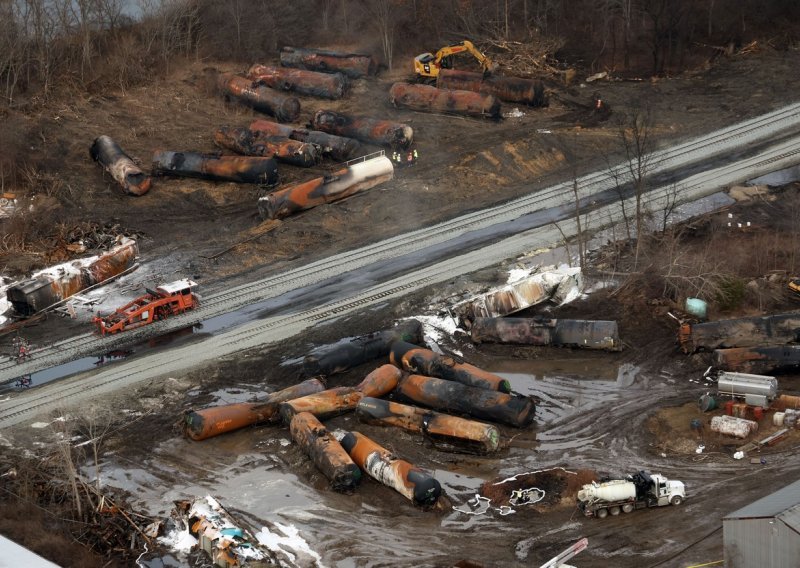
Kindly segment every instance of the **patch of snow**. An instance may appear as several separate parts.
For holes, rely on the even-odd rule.
[[[321,556],[315,551],[311,549],[306,540],[301,537],[297,528],[293,525],[285,525],[276,522],[275,525],[284,535],[280,535],[276,532],[272,532],[266,527],[262,527],[262,530],[255,535],[260,544],[264,545],[272,549],[278,549],[283,550],[294,562],[294,555],[282,547],[286,547],[295,552],[302,552],[314,559],[316,567],[324,568]]]
[[[188,528],[179,531],[174,529],[164,536],[157,538],[158,542],[171,549],[180,552],[187,553],[191,551],[193,547],[197,546],[198,540],[190,534]]]
[[[30,428],[41,429],[46,428],[50,424],[46,422],[35,422],[31,424]]]
[[[286,447],[291,445],[291,441],[290,440],[285,438],[281,438],[279,441],[279,442],[282,447]]]
[[[509,284],[522,280],[529,277],[534,271],[538,270],[539,266],[535,266],[527,268],[514,268],[509,271],[509,275],[507,279],[506,283]]]
[[[515,107],[513,110],[505,113],[503,113],[503,116],[507,118],[520,118],[525,116],[525,113],[520,110],[520,109]]]

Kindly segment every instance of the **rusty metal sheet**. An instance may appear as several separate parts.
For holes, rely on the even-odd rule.
[[[613,351],[619,351],[622,347],[619,339],[617,321],[572,320],[537,318],[488,318],[478,317],[473,321],[470,331],[473,342],[562,346]]]
[[[512,391],[510,383],[505,379],[467,363],[457,361],[451,357],[440,355],[430,350],[402,341],[398,341],[391,345],[390,361],[395,365],[409,372],[457,382],[474,387],[507,393]]]
[[[138,256],[138,246],[135,240],[125,237],[119,237],[117,245],[105,253],[91,259],[76,260],[42,272],[34,277],[11,285],[6,292],[7,298],[16,312],[23,316],[30,316],[59,302],[89,287],[114,277],[133,267]]]
[[[561,299],[568,294],[562,291],[566,289],[577,290],[582,289],[582,278],[580,269],[562,269],[544,270],[532,274],[526,277],[490,290],[453,305],[452,310],[458,317],[462,325],[469,329],[473,321],[479,317],[502,317],[544,302],[552,298],[557,298]]]
[[[474,91],[493,95],[504,101],[521,103],[535,107],[547,106],[548,102],[543,83],[541,81],[516,77],[492,76],[485,77],[480,73],[447,69],[441,69],[437,79],[437,86],[441,89],[450,89]]]
[[[402,378],[394,393],[400,400],[416,403],[438,410],[472,416],[479,419],[519,427],[528,426],[535,418],[535,405],[532,398],[516,394],[510,394],[473,387],[447,380],[416,375],[409,375]]]
[[[679,331],[679,342],[684,352],[690,353],[703,349],[707,350],[721,348],[744,347],[755,347],[769,344],[800,343],[800,312],[790,312],[788,313],[749,317],[694,324],[684,324]]]
[[[280,55],[280,62],[282,66],[329,73],[339,72],[351,78],[359,78],[377,74],[378,67],[377,62],[373,56],[366,54],[339,52],[329,50],[289,47],[282,47]]]
[[[402,322],[393,328],[357,337],[343,339],[336,343],[318,347],[311,351],[304,359],[303,364],[304,372],[307,376],[324,375],[330,375],[346,371],[351,368],[389,354],[392,343],[399,340],[415,343],[422,341],[422,324],[417,320],[412,319]]]
[[[290,122],[295,121],[299,118],[301,106],[299,100],[295,97],[289,96],[281,92],[262,85],[254,85],[252,80],[229,73],[218,73],[216,77],[217,88],[224,96],[235,99],[257,111],[268,114],[283,122]]]
[[[312,122],[312,128],[331,134],[353,138],[373,145],[406,148],[413,143],[413,130],[410,126],[392,121],[361,117],[357,117],[340,114],[329,110],[320,110],[315,113]]]
[[[247,77],[258,84],[262,84],[275,89],[295,92],[304,95],[333,99],[339,99],[343,97],[348,85],[346,76],[341,73],[323,73],[301,69],[296,69],[284,67],[275,67],[256,64],[248,69]]]
[[[422,433],[429,437],[438,449],[471,453],[486,454],[498,451],[500,444],[500,432],[495,426],[412,406],[370,397],[363,397],[356,407],[356,413],[360,420],[367,423],[400,427],[409,431]]]
[[[394,174],[394,169],[390,160],[384,156],[374,158],[353,164],[330,175],[280,189],[259,199],[258,207],[261,217],[265,219],[281,219],[300,211],[343,199],[392,179]]]
[[[216,406],[198,410],[191,410],[184,413],[182,423],[185,434],[194,440],[199,441],[225,433],[237,430],[245,427],[262,423],[272,423],[280,421],[279,408],[280,403],[324,390],[325,384],[318,378],[312,378],[282,390],[271,393],[262,401],[251,403],[237,403]]]
[[[128,193],[135,196],[142,196],[150,190],[152,182],[150,175],[144,173],[110,136],[103,135],[95,139],[90,149],[90,154],[93,160],[98,161],[111,176]]]
[[[318,417],[326,417],[352,410],[364,396],[379,397],[386,395],[395,389],[403,373],[396,367],[388,364],[375,369],[366,376],[362,382],[353,387],[337,387],[284,402],[280,406],[280,412],[284,422],[289,423],[293,416],[301,412],[308,412]]]
[[[782,412],[788,409],[800,410],[800,396],[781,394],[773,403],[773,407],[778,410]]]
[[[352,491],[357,486],[361,479],[361,471],[338,441],[313,414],[306,412],[295,414],[290,423],[290,432],[292,437],[329,481],[334,490],[343,492]]]
[[[323,155],[337,161],[346,161],[354,157],[360,148],[360,143],[354,139],[313,130],[304,129],[263,120],[257,120],[250,124],[249,129],[258,132],[262,132],[267,136],[273,136],[286,137],[313,145],[319,148]]]
[[[387,450],[359,432],[348,432],[341,440],[341,444],[358,466],[369,475],[381,483],[395,490],[410,500],[416,505],[427,508],[435,505],[442,492],[439,482],[426,472],[404,460],[398,458]]]
[[[395,106],[425,112],[437,112],[476,117],[499,118],[501,114],[499,101],[494,95],[465,90],[459,90],[441,89],[428,85],[398,82],[393,84],[390,90],[390,102]]]
[[[152,167],[153,175],[159,175],[185,177],[192,177],[216,181],[229,181],[239,183],[249,183],[267,186],[275,186],[278,182],[278,175],[277,164],[273,158],[266,157],[224,156],[191,152],[157,151],[153,154]]]
[[[717,349],[713,351],[713,365],[724,370],[759,374],[776,371],[790,371],[800,368],[800,345],[778,345],[774,346],[765,346]]]
[[[272,157],[281,162],[302,167],[310,167],[318,163],[320,157],[316,146],[287,138],[283,137],[265,135],[264,133],[246,128],[222,127],[214,132],[214,141],[218,146],[248,156]]]

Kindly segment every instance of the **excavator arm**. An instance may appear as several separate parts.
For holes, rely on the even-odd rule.
[[[452,68],[452,57],[458,54],[468,52],[479,62],[483,71],[484,75],[489,75],[496,71],[497,66],[489,58],[476,48],[472,42],[466,40],[449,46],[442,47],[435,55],[429,53],[425,53],[416,57],[414,63],[417,77],[421,79],[437,79],[440,69],[445,68],[447,69]]]

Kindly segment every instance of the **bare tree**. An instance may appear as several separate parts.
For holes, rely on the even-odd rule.
[[[648,106],[634,100],[629,106],[630,111],[620,123],[619,130],[620,141],[623,147],[628,178],[631,184],[635,203],[635,210],[634,214],[636,245],[634,267],[638,264],[646,213],[643,203],[643,198],[648,188],[648,178],[654,165],[654,142],[652,138],[652,114]]]
[[[381,43],[383,56],[390,71],[393,67],[394,37],[398,21],[400,17],[400,2],[397,0],[366,0],[365,6],[371,20],[372,25],[378,33]]]

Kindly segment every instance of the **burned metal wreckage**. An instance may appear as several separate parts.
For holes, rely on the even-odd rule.
[[[230,73],[217,73],[215,79],[218,90],[226,97],[234,99],[256,110],[273,116],[282,122],[293,122],[299,118],[301,108],[299,99],[262,85],[254,85],[252,80]]]
[[[427,85],[404,83],[399,82],[393,84],[390,90],[390,102],[395,106],[425,112],[438,112],[475,117],[499,118],[501,114],[501,106],[499,101],[494,95],[465,90],[458,90],[442,89]]]
[[[374,57],[366,54],[339,52],[321,49],[301,48],[287,46],[282,48],[280,55],[280,64],[285,67],[291,67],[329,73],[340,72],[351,78],[359,78],[376,74],[378,66]]]
[[[214,134],[214,141],[219,146],[246,156],[258,156],[272,158],[285,163],[301,167],[311,167],[319,162],[320,156],[316,146],[314,145],[283,137],[270,136],[260,131],[256,131],[246,128],[237,128],[224,126],[216,130]]]
[[[534,318],[477,317],[472,322],[470,333],[473,342],[561,346],[618,351],[622,348],[619,337],[617,321],[601,321]]]
[[[536,107],[546,107],[548,103],[543,83],[539,80],[531,80],[518,77],[490,76],[486,77],[480,73],[448,69],[441,69],[437,79],[437,87],[441,89],[449,89],[473,91],[493,95],[499,99],[504,101],[521,103]]]
[[[385,146],[393,148],[407,148],[413,143],[414,133],[410,126],[392,121],[363,117],[356,117],[342,114],[328,110],[318,110],[311,121],[314,129],[335,135],[348,137],[379,146]]]
[[[360,143],[354,139],[312,130],[305,129],[264,120],[256,120],[249,125],[249,130],[256,132],[262,132],[269,137],[281,137],[288,138],[317,146],[324,156],[328,156],[335,161],[346,161],[354,157],[360,148]]]
[[[6,292],[8,300],[18,314],[28,317],[48,308],[56,305],[81,291],[114,278],[135,267],[139,252],[137,242],[133,239],[121,236],[113,248],[98,256],[73,261],[44,270],[30,278],[11,285]]]
[[[277,165],[274,159],[270,157],[232,156],[225,156],[192,152],[156,151],[153,156],[152,165],[152,171],[154,175],[200,178],[215,181],[228,181],[238,183],[248,183],[266,186],[276,186],[279,179]]]
[[[286,187],[258,199],[258,209],[262,219],[281,219],[300,211],[346,198],[354,194],[371,188],[393,178],[394,169],[390,160],[382,155],[369,157],[323,177],[319,177],[306,182]]]
[[[255,63],[247,72],[247,77],[257,84],[262,84],[275,89],[291,91],[304,95],[333,99],[340,99],[345,95],[348,84],[346,76],[341,73],[323,73],[301,69],[267,66]]]
[[[90,155],[94,161],[98,161],[119,185],[130,195],[139,196],[146,194],[151,189],[152,181],[150,175],[144,172],[140,167],[136,165],[132,158],[126,154],[114,140],[108,136],[104,135],[95,139],[90,149]]]

